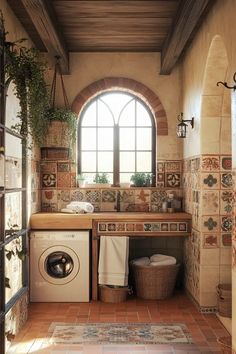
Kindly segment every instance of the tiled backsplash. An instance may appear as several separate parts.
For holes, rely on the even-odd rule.
[[[186,279],[185,284],[188,290],[202,308],[217,306],[216,286],[220,283],[229,283],[231,280],[231,263],[232,223],[233,187],[232,176],[231,157],[224,155],[203,155],[191,158],[185,160],[183,166],[183,184],[185,211],[192,213],[192,236],[185,241],[185,265],[186,271],[185,275]]]
[[[166,199],[169,193],[173,193],[177,198],[182,199],[182,161],[157,161],[157,187],[143,188],[139,187],[121,188],[117,187],[103,188],[77,188],[76,183],[76,168],[75,164],[69,161],[47,161],[43,160],[41,163],[41,186],[42,190],[41,197],[41,210],[53,212],[59,211],[67,205],[71,201],[84,201],[92,203],[96,211],[116,211],[118,198],[119,200],[119,210],[128,212],[133,211],[147,212],[145,211],[157,212],[161,211],[162,202]]]

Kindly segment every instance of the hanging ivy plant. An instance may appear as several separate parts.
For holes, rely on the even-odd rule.
[[[75,142],[76,136],[76,131],[77,117],[75,113],[66,108],[62,107],[51,107],[47,112],[47,117],[50,122],[54,121],[58,121],[67,123],[68,127],[68,132],[66,138],[67,140],[70,144]]]
[[[20,121],[18,125],[14,127],[22,136],[25,141],[29,133],[36,144],[40,146],[43,144],[48,128],[48,121],[46,112],[49,108],[49,100],[47,86],[44,77],[44,72],[47,65],[40,58],[39,53],[35,48],[18,47],[18,45],[10,43],[6,43],[6,68],[7,80],[8,82],[12,81],[15,85],[15,93],[19,101],[21,110],[18,114]]]

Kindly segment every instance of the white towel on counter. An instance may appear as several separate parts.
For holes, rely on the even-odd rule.
[[[99,284],[111,285],[126,286],[128,285],[128,276],[129,270],[128,266],[129,248],[129,238],[122,236],[101,236],[100,239],[99,265],[98,269],[99,275]]]
[[[152,266],[156,266],[169,265],[176,264],[176,258],[171,256],[159,254],[154,254],[154,255],[150,257],[150,265]]]
[[[80,213],[81,211],[84,212],[89,213],[93,213],[94,209],[93,205],[92,204],[87,202],[83,202],[73,201],[74,202],[70,202],[66,207],[68,209],[73,211],[74,212]]]

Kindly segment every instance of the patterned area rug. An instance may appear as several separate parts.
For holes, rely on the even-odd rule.
[[[182,324],[131,324],[101,323],[95,323],[91,324],[65,324],[61,325],[55,324],[53,333],[51,339],[51,343],[76,344],[155,344],[163,344],[180,343],[184,344],[188,343],[192,343],[190,334],[187,330],[186,326]],[[50,327],[49,331],[52,329],[53,323]]]

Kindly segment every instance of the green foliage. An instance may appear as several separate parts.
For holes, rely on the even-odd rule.
[[[106,173],[100,173],[102,174],[96,173],[95,178],[94,176],[93,182],[98,183],[104,184],[109,183],[109,181],[108,177]]]
[[[69,130],[67,138],[70,143],[73,142],[75,142],[76,136],[76,131],[77,117],[75,113],[71,111],[66,108],[60,107],[56,107],[54,108],[49,108],[47,112],[47,117],[50,123],[51,120],[52,121],[58,120],[57,121],[65,122],[68,124],[68,128]]]
[[[13,81],[15,85],[15,93],[19,101],[20,107],[21,109],[18,115],[20,119],[20,125],[14,127],[23,137],[25,141],[29,133],[37,145],[42,145],[46,136],[48,128],[48,122],[46,112],[49,108],[49,100],[47,86],[44,77],[45,63],[39,58],[39,53],[36,49],[23,47],[18,48],[15,44],[6,43],[6,66],[7,82]]]
[[[131,176],[131,182],[133,182],[136,187],[149,186],[151,185],[152,175],[153,174],[141,172],[137,172]]]

